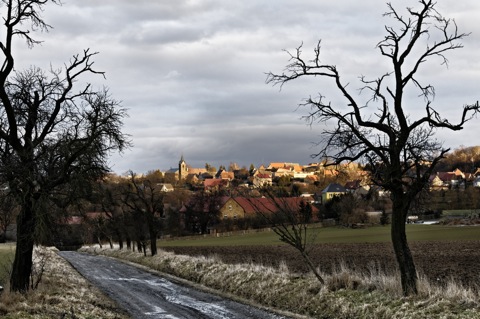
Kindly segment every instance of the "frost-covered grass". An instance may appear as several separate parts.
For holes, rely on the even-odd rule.
[[[264,306],[314,318],[480,318],[480,297],[479,293],[452,282],[442,288],[429,282],[425,277],[421,276],[419,282],[419,294],[414,297],[402,297],[398,278],[374,267],[367,273],[357,273],[349,269],[344,265],[339,265],[332,274],[323,274],[327,284],[321,286],[313,275],[292,274],[284,263],[278,269],[251,263],[234,265],[225,264],[215,257],[194,257],[174,254],[169,252],[159,251],[159,255],[152,257],[125,250],[100,249],[96,246],[82,249],[87,252],[106,255],[138,263],[153,269],[179,277]]]
[[[83,318],[87,319],[100,318],[113,318],[124,319],[129,318],[121,312],[114,303],[104,296],[100,291],[93,287],[61,257],[57,255],[55,248],[36,248],[36,256],[42,255],[46,257],[45,270],[41,281],[37,289],[29,292],[25,295],[8,292],[8,286],[0,297],[0,317],[8,319],[29,319],[74,318],[78,319]]]

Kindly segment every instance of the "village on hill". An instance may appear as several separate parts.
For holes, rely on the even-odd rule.
[[[379,186],[371,183],[368,169],[357,163],[343,163],[339,165],[323,162],[305,164],[286,162],[274,162],[256,167],[252,164],[249,168],[241,167],[234,163],[216,168],[208,164],[201,168],[191,167],[181,155],[177,166],[166,171],[153,170],[143,174],[131,173],[125,176],[109,174],[103,182],[103,192],[107,189],[112,202],[105,203],[105,193],[98,195],[79,212],[75,211],[58,223],[59,227],[53,227],[51,240],[64,245],[75,245],[86,242],[116,241],[123,237],[128,241],[147,242],[149,237],[178,236],[193,234],[211,234],[267,227],[273,222],[264,216],[277,212],[282,205],[292,211],[298,211],[302,205],[308,205],[309,217],[308,222],[351,227],[363,227],[367,225],[388,224],[391,212],[391,202],[388,194]],[[443,216],[455,216],[455,212],[462,211],[461,217],[474,217],[476,209],[480,209],[480,169],[476,168],[478,158],[470,157],[469,161],[462,160],[458,153],[473,152],[476,147],[455,150],[430,177],[428,188],[410,211],[408,221],[415,222],[438,219]],[[2,238],[13,239],[15,226],[13,221],[3,229]],[[156,220],[156,232],[148,234],[148,210]],[[134,193],[130,185],[134,185]],[[121,235],[119,229],[126,234]]]
[[[194,168],[187,164],[182,154],[177,167],[171,168],[167,171],[153,170],[145,174],[135,174],[135,178],[143,178],[154,180],[163,192],[171,192],[177,189],[189,189],[193,191],[231,191],[241,187],[255,189],[274,186],[279,187],[289,187],[294,194],[304,197],[308,196],[315,197],[310,199],[322,203],[338,194],[349,193],[355,193],[359,195],[366,195],[373,187],[377,193],[383,195],[381,187],[374,187],[370,180],[369,171],[360,164],[352,162],[336,165],[332,165],[326,161],[306,164],[286,162],[272,162],[267,165],[260,165],[257,169],[252,163],[248,169],[244,167],[240,168],[236,163],[230,163],[229,167],[221,166],[217,169],[207,163],[204,168]],[[465,172],[458,168],[450,170],[439,170],[430,177],[428,190],[433,191],[460,190],[462,191],[470,187],[480,188],[480,169],[475,166],[465,167]],[[440,169],[447,167],[440,165]],[[123,177],[116,176],[116,180]],[[130,176],[122,176],[128,179]]]

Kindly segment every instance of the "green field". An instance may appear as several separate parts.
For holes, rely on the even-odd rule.
[[[9,279],[9,273],[11,265],[13,261],[15,252],[15,248],[14,244],[0,244],[0,285],[4,286],[5,284]]]
[[[186,239],[162,240],[157,241],[160,247],[189,246],[224,246],[247,245],[276,245],[281,244],[276,234],[272,231],[266,231],[258,233],[240,234],[219,237],[205,236],[190,237]],[[312,228],[310,232],[315,238],[315,243],[359,243],[390,242],[390,227],[377,226],[360,229],[339,228],[335,227],[323,228]],[[435,225],[413,224],[407,226],[407,237],[409,241],[441,241],[464,240],[480,240],[480,226],[451,226]]]

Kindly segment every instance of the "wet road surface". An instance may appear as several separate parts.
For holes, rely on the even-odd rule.
[[[266,312],[260,309],[239,303],[222,297],[197,290],[191,287],[184,286],[148,272],[136,267],[107,257],[90,255],[71,251],[58,252],[64,258],[81,274],[94,285],[99,288],[128,312],[133,318],[140,319],[146,318],[191,319],[211,318],[220,319],[244,319],[248,318],[269,319],[279,319],[284,317]]]

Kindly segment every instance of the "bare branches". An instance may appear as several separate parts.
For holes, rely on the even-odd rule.
[[[312,218],[312,208],[309,203],[304,202],[303,199],[296,197],[276,197],[274,193],[269,190],[265,190],[265,197],[261,198],[248,198],[247,200],[253,211],[259,215],[271,225],[273,231],[279,236],[280,240],[296,249],[301,255],[307,265],[321,284],[324,284],[324,280],[310,259],[309,254],[309,245],[313,239],[308,232],[308,224]]]
[[[405,18],[400,16],[396,10],[389,4],[389,11],[384,15],[392,17],[401,25],[399,34],[391,27],[386,27],[387,35],[377,46],[380,50],[381,54],[391,59],[394,67],[395,75],[399,81],[397,81],[397,93],[402,89],[411,81],[422,91],[422,95],[426,97],[434,95],[434,88],[430,85],[421,85],[420,82],[414,79],[414,75],[418,72],[420,65],[427,61],[429,57],[440,57],[442,61],[441,65],[448,65],[448,60],[444,54],[450,51],[464,47],[459,41],[470,34],[464,33],[460,33],[454,20],[447,19],[440,15],[435,9],[435,3],[431,1],[424,1],[420,1],[422,7],[418,12],[411,8],[406,9],[411,17]],[[417,56],[412,55],[413,48],[420,45],[423,37],[430,39],[439,39],[434,41],[424,49],[422,53]],[[435,30],[439,31],[438,35],[433,33]],[[412,60],[408,63],[407,64],[407,60]]]
[[[391,17],[398,27],[386,26],[386,37],[377,44],[381,55],[391,60],[393,70],[371,81],[361,76],[362,88],[359,93],[369,96],[368,102],[362,105],[347,89],[347,85],[343,84],[337,68],[333,65],[320,63],[320,40],[314,48],[312,60],[304,58],[301,44],[293,53],[287,52],[290,60],[283,73],[278,75],[271,72],[267,74],[266,83],[282,86],[288,82],[304,76],[311,76],[333,80],[343,99],[344,104],[328,102],[321,93],[315,99],[311,97],[299,106],[310,108],[308,115],[303,117],[309,125],[319,122],[326,126],[323,132],[323,138],[319,144],[322,150],[312,156],[333,158],[335,162],[368,159],[390,163],[392,158],[400,158],[395,162],[402,163],[415,159],[419,162],[423,161],[422,148],[440,147],[438,143],[428,144],[435,128],[460,130],[466,122],[476,116],[479,111],[478,103],[464,106],[459,123],[452,123],[443,117],[433,107],[432,100],[435,95],[435,87],[430,84],[422,84],[416,77],[421,65],[434,57],[440,57],[442,65],[448,65],[446,53],[463,47],[460,41],[469,34],[459,32],[455,21],[443,17],[435,8],[435,3],[430,0],[421,0],[419,9],[407,8],[405,17],[390,4],[384,16]],[[426,104],[424,116],[413,121],[406,112],[403,96],[409,84],[418,89]],[[406,164],[403,173],[414,167]]]
[[[447,118],[443,118],[435,109],[430,106],[430,103],[427,104],[426,109],[426,116],[419,119],[411,124],[409,129],[413,130],[422,125],[427,124],[431,127],[448,129],[454,131],[462,130],[465,123],[476,117],[480,112],[480,106],[478,100],[476,103],[467,105],[464,106],[461,114],[460,119],[457,123],[451,123]]]
[[[42,31],[47,31],[52,28],[42,19],[41,14],[45,5],[49,2],[56,4],[60,4],[60,1],[54,0],[2,0],[7,12],[3,19],[6,30],[4,40],[0,41],[0,48],[5,58],[3,65],[0,71],[0,82],[3,83],[8,75],[13,69],[14,59],[12,49],[12,42],[14,37],[24,38],[27,44],[30,48],[41,42],[36,40],[31,36],[30,32],[39,30]],[[27,27],[23,27],[26,25],[30,25]]]
[[[30,36],[30,31],[49,31],[52,27],[49,25],[42,19],[41,14],[45,5],[49,2],[56,4],[61,4],[61,2],[56,0],[2,0],[2,1],[8,9],[8,13],[4,20],[6,27],[11,30],[11,35],[17,35],[25,39],[29,47],[31,47],[36,44],[41,42],[34,39]],[[30,26],[24,29],[20,27],[28,23]]]
[[[316,76],[332,77],[334,78],[338,76],[335,67],[330,65],[322,65],[319,58],[321,41],[318,41],[317,45],[314,49],[315,55],[314,59],[306,62],[302,57],[302,50],[303,44],[296,48],[295,55],[288,51],[284,51],[290,56],[289,63],[282,74],[278,75],[268,71],[266,82],[267,84],[278,85],[281,87],[286,83],[305,75]]]
[[[0,48],[4,58],[3,65],[0,71],[0,145],[2,145],[0,173],[8,183],[21,207],[17,225],[18,236],[17,251],[11,278],[11,289],[15,291],[28,291],[28,279],[32,271],[31,264],[35,228],[44,211],[40,208],[42,202],[49,202],[59,187],[71,188],[69,192],[74,193],[73,186],[97,179],[105,174],[109,169],[107,160],[111,151],[120,151],[129,146],[128,137],[121,132],[126,113],[119,103],[110,97],[107,89],[94,91],[88,83],[73,93],[73,87],[84,74],[89,73],[104,75],[93,67],[93,58],[96,54],[87,49],[81,54],[76,55],[66,64],[64,70],[51,70],[48,75],[36,67],[22,72],[14,72],[14,56],[12,50],[12,43],[15,38],[24,38],[30,47],[38,43],[31,35],[31,31],[47,31],[50,27],[41,17],[40,13],[48,2],[59,4],[58,0],[2,0],[6,12],[4,16],[4,39],[0,40]]]
[[[31,37],[30,32],[38,30],[43,31],[48,31],[51,27],[42,19],[41,14],[45,5],[50,1],[56,4],[61,3],[56,0],[2,0],[7,12],[4,16],[5,33],[5,39],[0,42],[0,48],[4,56],[3,66],[0,70],[0,101],[5,111],[9,129],[8,135],[3,127],[0,128],[0,138],[9,139],[11,144],[17,149],[21,146],[17,140],[18,128],[14,112],[14,108],[5,90],[7,78],[11,73],[14,67],[14,58],[12,50],[12,42],[15,37],[24,38],[29,46],[31,47],[40,42]]]

